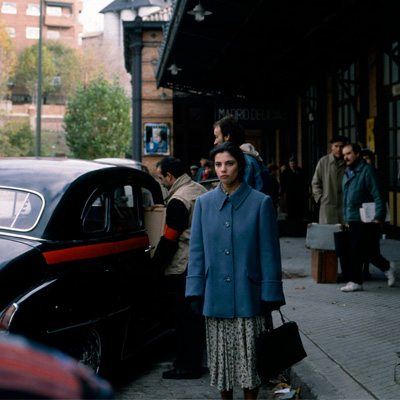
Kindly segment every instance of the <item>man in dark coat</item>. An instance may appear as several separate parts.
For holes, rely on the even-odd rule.
[[[281,177],[281,190],[283,197],[284,208],[286,209],[288,221],[302,222],[304,220],[306,208],[306,203],[307,183],[302,169],[298,165],[297,159],[292,156],[289,160],[289,168],[286,168]]]
[[[396,264],[387,260],[380,254],[379,243],[376,239],[380,231],[380,224],[385,221],[386,211],[385,199],[382,188],[382,183],[378,173],[372,165],[367,164],[365,160],[361,157],[361,150],[359,144],[349,144],[344,147],[343,151],[344,157],[347,167],[343,179],[343,214],[346,224],[349,229],[350,261],[350,280],[346,285],[340,289],[344,292],[353,292],[363,290],[363,275],[362,270],[364,261],[367,260],[383,271],[388,279],[388,286],[392,286],[395,281],[395,274]],[[375,209],[374,217],[370,221],[362,222],[360,211],[364,203],[375,203]]]

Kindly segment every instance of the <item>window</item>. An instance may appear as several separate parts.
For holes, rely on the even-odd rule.
[[[316,118],[318,117],[318,115],[317,86],[316,85],[312,85],[307,88],[305,95],[304,117],[305,121],[305,132],[307,140],[307,147],[304,152],[307,156],[307,165],[311,167],[307,170],[309,181],[311,181],[314,172],[314,168],[322,154],[318,151],[320,150],[318,138]]]
[[[27,27],[26,30],[26,38],[31,39],[39,39],[40,32],[40,28],[32,27]]]
[[[61,7],[47,6],[46,10],[46,14],[50,16],[62,16],[62,9]]]
[[[384,132],[387,138],[387,152],[385,152],[385,160],[388,168],[387,179],[389,186],[389,201],[391,212],[391,225],[400,226],[400,132],[400,98],[397,90],[393,91],[400,82],[399,51],[399,40],[398,41],[388,44],[383,55],[383,85],[385,86],[387,110],[386,120],[387,122],[387,127]]]
[[[0,201],[1,205],[0,210],[0,228],[18,231],[28,231],[34,228],[40,218],[44,205],[44,201],[40,194],[19,189],[9,188],[0,188]]]
[[[1,12],[5,14],[17,14],[17,7],[16,3],[7,2],[3,2],[2,5]]]
[[[383,64],[383,71],[384,85],[391,85],[395,83],[399,82],[399,68],[398,63],[393,60],[398,60],[399,54],[399,42],[394,42],[392,45],[390,50],[385,51],[384,55]]]
[[[104,192],[103,194],[96,196],[90,206],[84,218],[83,225],[83,231],[86,233],[90,233],[101,232],[105,230],[107,226],[107,220],[108,198]]]
[[[358,141],[356,104],[358,93],[357,94],[356,64],[352,63],[348,68],[344,68],[338,71],[338,92],[337,96],[338,106],[338,135],[347,137],[352,144]]]
[[[59,76],[54,76],[56,77],[52,78],[51,82],[53,86],[60,86],[61,84],[61,77]]]
[[[10,37],[11,38],[15,38],[16,36],[16,31],[15,27],[7,27],[6,30]]]
[[[27,15],[34,16],[40,16],[40,4],[28,4],[27,6],[26,13]]]
[[[111,215],[111,223],[113,227],[114,231],[120,233],[139,229],[139,219],[137,203],[137,197],[132,186],[127,185],[122,187],[117,188],[114,193],[114,202]]]
[[[46,35],[47,39],[54,40],[56,40],[60,38],[60,31],[50,30],[48,30]]]

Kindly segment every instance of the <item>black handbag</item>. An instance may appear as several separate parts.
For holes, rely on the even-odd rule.
[[[258,374],[262,380],[272,379],[285,370],[303,359],[307,356],[301,340],[297,324],[293,321],[285,322],[282,313],[278,309],[282,321],[282,325],[274,329],[272,326],[272,318],[269,328],[258,337],[256,343],[257,366]]]

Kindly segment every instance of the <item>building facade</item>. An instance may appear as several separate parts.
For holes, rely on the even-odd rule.
[[[78,48],[81,43],[81,36],[83,29],[82,25],[78,21],[79,14],[83,8],[83,0],[67,0],[51,1],[43,0],[43,27],[42,36],[44,40],[60,40],[69,47]],[[30,46],[39,40],[40,26],[40,2],[37,0],[12,0],[10,1],[1,1],[0,20],[6,24],[9,34],[12,39],[17,55],[19,55],[24,48]]]
[[[198,108],[196,113],[185,113],[195,118],[205,112],[211,121],[227,112],[235,114],[246,129],[249,141],[256,143],[264,161],[285,164],[291,155],[296,155],[310,182],[319,158],[329,152],[329,140],[334,135],[342,135],[375,153],[377,160],[376,165],[386,184],[391,221],[385,228],[389,235],[400,237],[400,87],[399,59],[400,27],[397,20],[400,10],[400,4],[387,0],[378,1],[374,0],[362,1],[340,0],[333,2],[327,0],[298,2],[286,0],[272,6],[270,1],[240,0],[221,2],[202,0],[201,5],[209,13],[199,20],[194,20],[193,11],[198,2],[194,0],[176,0],[171,22],[168,27],[156,73],[158,86],[174,90],[174,115],[175,139],[177,135],[176,112],[184,107]],[[187,122],[180,128],[186,137],[190,135],[188,128],[193,122]],[[309,202],[311,212],[314,205],[311,196]],[[180,100],[182,95],[192,102]],[[209,126],[207,135],[213,135]],[[172,66],[178,68],[172,74]]]

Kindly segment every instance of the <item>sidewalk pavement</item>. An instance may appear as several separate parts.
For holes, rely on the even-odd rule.
[[[302,340],[308,356],[290,369],[289,379],[294,388],[301,386],[302,399],[339,400],[362,399],[377,399],[381,400],[400,399],[400,365],[396,368],[400,361],[400,242],[392,239],[381,240],[381,252],[388,260],[398,260],[397,280],[394,286],[389,289],[384,273],[371,265],[370,270],[374,280],[364,283],[364,292],[343,293],[339,289],[345,284],[317,284],[311,276],[311,250],[305,247],[305,238],[296,238],[282,237],[281,242],[282,265],[284,273],[284,291],[287,303],[281,310],[285,318],[297,322],[301,332]],[[279,313],[274,313],[274,323],[279,326]]]

